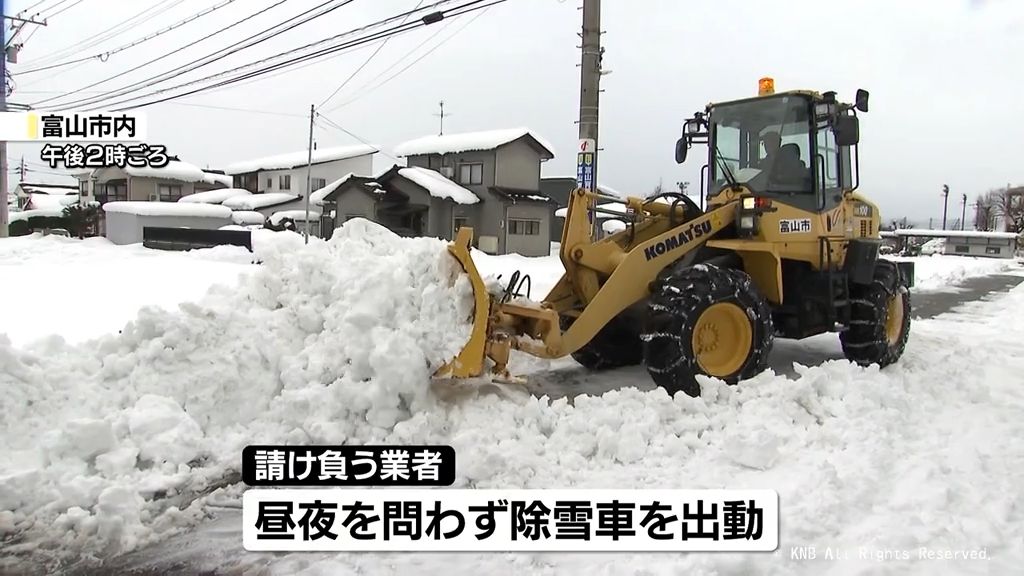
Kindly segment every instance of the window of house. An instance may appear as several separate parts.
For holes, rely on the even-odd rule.
[[[325,178],[312,178],[311,181],[312,190],[317,190],[325,187],[327,183]]]
[[[268,177],[266,180],[266,186],[267,190],[269,190],[273,188],[273,181],[272,177]]]
[[[127,186],[123,184],[111,184],[109,183],[102,186],[97,193],[97,200],[102,204],[115,201],[127,201],[128,197],[127,190]]]
[[[182,187],[179,185],[158,185],[157,189],[160,201],[167,202],[174,202],[182,197]]]
[[[958,244],[954,246],[954,252],[957,253],[968,253],[969,251],[969,246],[964,244]]]
[[[508,227],[509,233],[513,235],[540,235],[540,220],[511,219],[511,217],[508,221],[509,226]]]
[[[483,174],[483,163],[459,164],[458,176],[459,176],[459,184],[476,185],[482,184]]]
[[[464,217],[453,217],[453,236],[459,232],[460,228],[468,225],[468,218]]]
[[[279,190],[290,190],[290,175],[279,175]]]
[[[1001,252],[1001,248],[996,246],[987,246],[985,249],[986,254],[991,255],[999,255]]]

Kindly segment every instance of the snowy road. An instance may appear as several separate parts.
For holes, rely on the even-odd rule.
[[[843,422],[825,436],[855,463],[868,458],[898,469],[894,472],[849,466],[820,455],[802,456],[777,449],[778,431],[761,444],[762,449],[779,451],[781,464],[751,471],[752,462],[735,473],[741,485],[756,481],[774,485],[793,486],[792,473],[807,473],[814,480],[796,483],[810,490],[803,502],[786,499],[787,490],[782,488],[784,521],[814,518],[818,526],[783,527],[781,550],[770,560],[737,557],[734,561],[712,555],[656,555],[640,561],[628,555],[575,556],[565,555],[472,555],[422,554],[329,556],[316,554],[274,555],[247,553],[241,548],[240,509],[211,508],[214,519],[189,532],[109,562],[101,569],[85,568],[70,573],[78,576],[221,574],[410,574],[548,573],[553,574],[754,574],[943,573],[1006,574],[1024,560],[1021,493],[1011,471],[1020,471],[1024,456],[1020,439],[1006,443],[1001,459],[986,444],[999,427],[986,421],[982,410],[971,411],[971,404],[986,405],[987,393],[967,399],[966,407],[949,406],[947,414],[924,430],[907,430],[927,424],[928,414],[874,418],[864,431],[880,425],[878,440],[843,440]],[[915,295],[916,339],[933,343],[952,326],[998,316],[1000,308],[1024,304],[1023,276],[1002,274],[971,278],[954,290]],[[588,373],[570,360],[555,363],[551,372],[534,374],[529,387],[535,396],[572,397],[581,394],[596,396],[631,387],[645,390],[654,389],[643,369],[631,368],[596,374]],[[882,558],[885,548],[914,548],[908,542],[925,538],[938,545],[971,547],[963,538],[966,531],[982,543],[992,536],[997,504],[982,504],[978,494],[1011,488],[1000,526],[1011,530],[1002,553],[989,547],[990,560],[968,562],[938,561],[914,563]],[[806,386],[806,371],[793,365],[813,366],[843,358],[835,336],[825,335],[802,342],[778,341],[771,360],[772,370],[791,379],[796,390]],[[789,560],[789,546],[795,543],[843,547],[853,560],[800,564]],[[756,458],[748,454],[734,454],[730,444],[712,442],[690,453],[697,468],[702,457],[710,460]],[[938,524],[959,512],[961,540],[949,539],[941,526],[924,526],[901,517],[901,512]],[[850,417],[810,402],[804,409],[819,420]],[[973,466],[980,466],[988,484],[976,492],[966,483]],[[1002,408],[1024,417],[1020,393]],[[908,363],[920,363],[922,344],[911,348]],[[823,541],[819,535],[838,529],[841,533]],[[735,414],[737,422],[752,415],[748,405],[742,406],[748,415]],[[826,507],[807,517],[807,507]],[[693,477],[680,467],[681,478]],[[971,518],[963,514],[980,506]],[[821,465],[832,471],[821,476]],[[734,437],[758,440],[750,435]]]

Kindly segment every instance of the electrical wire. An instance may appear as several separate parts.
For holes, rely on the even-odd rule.
[[[47,16],[47,18],[53,18],[69,9],[75,7],[85,0],[77,0],[77,1],[61,10]]]
[[[225,48],[189,62],[171,70],[110,91],[104,96],[74,100],[57,104],[56,111],[76,106],[84,106],[125,95],[131,92],[158,84],[170,78],[186,73],[222,59],[232,54],[263,42],[283,32],[280,28],[291,29],[302,25],[353,2],[355,0],[340,0],[342,2],[309,17],[305,16],[320,9],[338,0],[327,0],[312,8],[252,35]],[[84,87],[90,88],[104,83],[162,58],[161,57],[127,71]],[[268,10],[281,4],[287,0],[279,0],[279,2],[264,10]],[[59,99],[51,98],[40,102],[40,103]],[[292,22],[303,17],[307,17],[299,22]],[[270,33],[262,38],[258,37]]]
[[[112,111],[121,111],[150,105],[233,84],[290,66],[296,63],[311,60],[359,46],[427,24],[416,22],[396,26],[368,37],[359,38],[287,60],[210,85],[180,94],[142,104],[113,108]],[[400,14],[383,20],[296,48],[285,51],[264,59],[205,77],[171,87],[158,90],[145,95],[133,96],[119,101],[105,103],[106,107],[117,106],[133,101],[157,95],[200,83],[264,63],[272,61],[293,53],[334,40],[350,36],[354,33],[379,27],[384,23],[399,19],[406,14]],[[442,0],[429,7],[421,8],[421,11],[452,2],[454,0]],[[485,0],[473,0],[452,10],[461,9]]]
[[[315,112],[315,117],[323,120],[325,124],[342,132],[353,138],[363,144],[376,147],[375,145],[363,138],[353,133],[319,112]],[[400,163],[401,159],[400,159],[381,149],[377,149],[380,153]]]
[[[117,29],[131,22],[130,26],[136,26],[150,20],[184,1],[185,0],[163,0],[102,31],[78,41],[74,44],[57,50],[24,63],[28,65],[35,65],[59,59],[80,51],[89,48],[116,36],[123,32]],[[154,10],[164,7],[138,22],[133,21]]]
[[[368,56],[366,60],[349,75],[332,93],[319,104],[316,108],[321,108],[343,89],[362,69],[366,67],[375,56],[380,52],[390,39],[390,37],[386,39]],[[420,0],[413,9],[413,12],[419,9],[425,0]],[[408,16],[401,22],[404,23]]]
[[[332,112],[350,104],[386,84],[428,56],[457,35],[471,24],[492,6],[501,2],[494,2],[483,7],[483,10],[458,29],[404,67],[378,84],[374,85],[372,88],[366,89],[352,98],[328,110],[328,112]],[[428,38],[409,53],[411,54],[445,30],[440,28],[435,34]],[[403,60],[405,55],[381,74],[376,77],[371,83]]]
[[[237,0],[226,0],[209,8],[205,9],[161,30],[129,43],[108,51],[72,60],[26,70],[19,70],[17,74],[24,75],[56,68],[95,59],[99,59],[105,62],[109,57],[123,51],[143,43],[198,19],[236,1]]]

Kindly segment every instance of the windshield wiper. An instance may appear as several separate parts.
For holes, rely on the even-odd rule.
[[[736,180],[728,166],[716,143],[715,148],[716,160],[723,170],[730,188],[734,190],[738,188]]]

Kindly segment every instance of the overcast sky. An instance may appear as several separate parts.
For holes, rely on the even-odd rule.
[[[683,121],[709,102],[755,96],[760,76],[774,76],[777,89],[834,90],[848,102],[858,87],[871,92],[871,111],[861,119],[861,190],[881,205],[885,219],[907,216],[925,222],[942,217],[941,184],[951,186],[950,221],[959,216],[961,192],[973,196],[992,188],[1024,183],[1024,2],[1013,0],[806,0],[766,1],[603,0],[602,12],[605,76],[602,83],[599,180],[623,192],[647,193],[661,181],[667,188],[686,180],[696,189],[704,150],[694,150],[685,166],[673,163],[673,148]],[[532,128],[554,144],[556,157],[543,166],[544,176],[574,175],[579,81],[580,0],[510,0],[500,5],[392,38],[353,80],[322,108],[330,119],[388,152],[401,141],[438,132],[438,101],[446,104],[445,133],[523,126]],[[370,45],[310,65],[147,108],[150,144],[163,144],[183,160],[211,168],[258,156],[305,149],[309,105],[324,101],[378,46]],[[109,58],[23,75],[37,61],[157,4],[173,8],[98,45],[44,63],[89,56],[127,44],[219,2],[212,0],[81,0],[30,37],[12,70],[16,87],[11,102],[32,103],[104,79],[212,33],[278,0],[238,0],[204,17]],[[418,0],[357,0],[330,14],[172,81],[176,83],[219,72],[413,8]],[[211,53],[318,4],[324,0],[293,0],[184,51],[89,90],[112,90]],[[314,132],[318,146],[358,143],[351,136],[325,125]],[[12,143],[9,161],[15,167],[22,156],[38,165],[38,147]],[[385,84],[371,88],[450,36],[434,51]],[[285,116],[207,108],[198,105],[243,108],[295,115]],[[8,15],[33,4],[36,0],[7,1]],[[378,153],[375,168],[381,171],[396,160]]]

